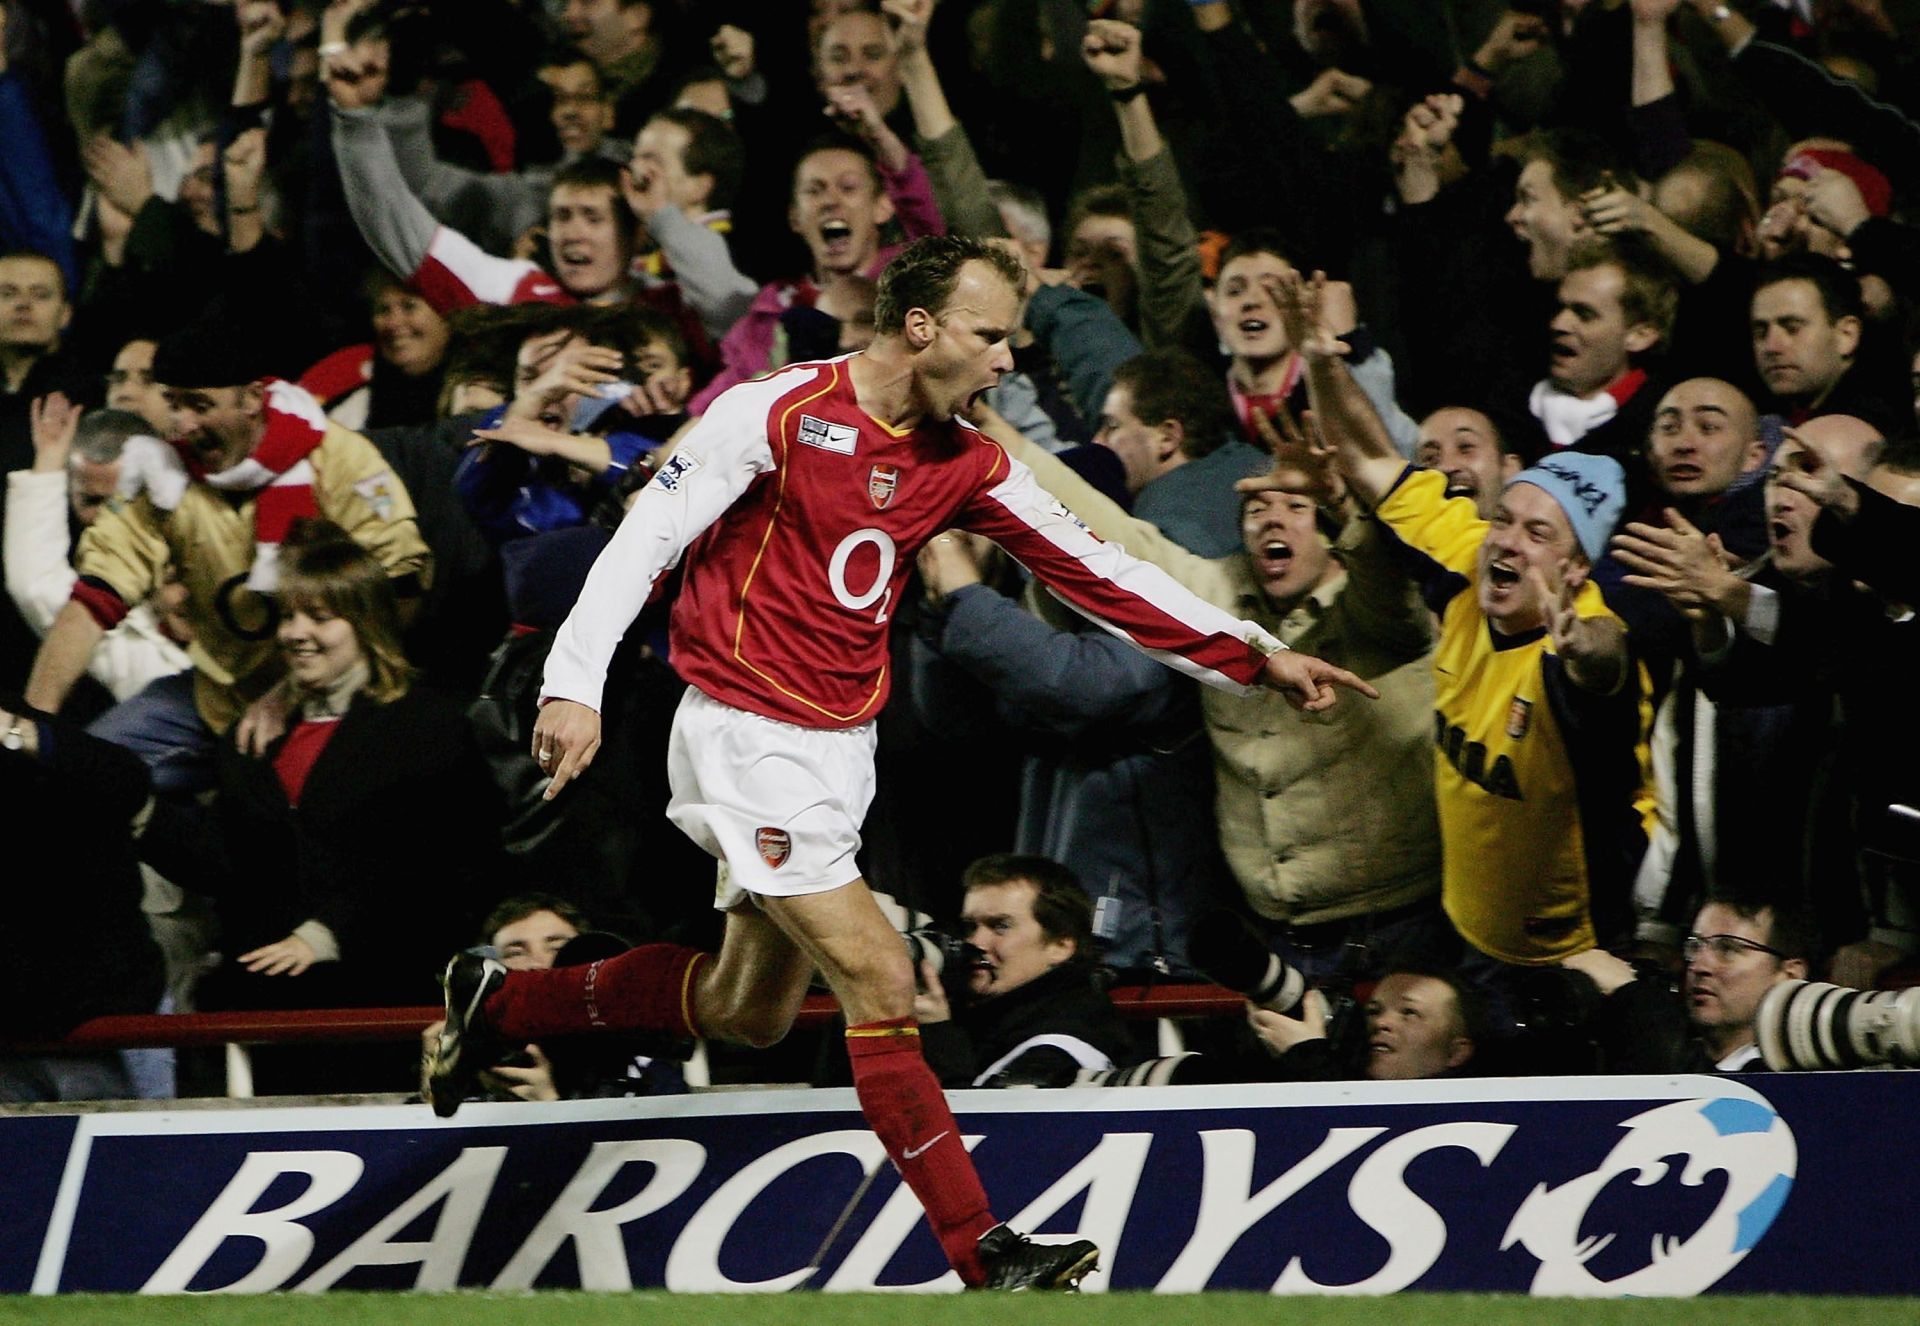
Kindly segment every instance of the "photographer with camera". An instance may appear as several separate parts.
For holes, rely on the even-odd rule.
[[[1247,1021],[1260,1045],[1276,1059],[1273,1071],[1256,1074],[1263,1079],[1323,1081],[1359,1078],[1376,1081],[1416,1080],[1459,1075],[1468,1070],[1480,1041],[1485,1037],[1479,994],[1454,974],[1437,969],[1390,971],[1377,982],[1365,1002],[1365,1041],[1339,1033],[1338,1023],[1356,1011],[1351,997],[1341,997],[1345,1007],[1338,1011],[1319,987],[1307,990],[1294,1009],[1287,1011],[1248,1001]]]
[[[1106,1070],[1139,1057],[1096,974],[1088,897],[1071,869],[1044,857],[998,853],[975,861],[964,871],[960,939],[938,943],[925,931],[912,935],[921,985],[913,1007],[921,1028],[927,1060],[944,1086],[1070,1086],[1083,1070]]]
[[[1685,965],[1680,990],[1648,969],[1598,948],[1564,959],[1561,967],[1590,979],[1595,998],[1571,1001],[1581,1009],[1557,1035],[1584,1033],[1596,1049],[1600,1072],[1750,1072],[1763,1068],[1757,1030],[1759,1010],[1769,991],[1785,983],[1803,984],[1813,955],[1814,931],[1797,913],[1762,902],[1713,899],[1700,908],[1681,947]]]
[[[1814,945],[1814,934],[1794,916],[1771,906],[1709,901],[1701,910],[1681,950],[1686,962],[1684,995],[1695,1042],[1721,1072],[1741,1071],[1757,1064],[1756,1013],[1767,991],[1782,982],[1806,978]]]
[[[1475,1056],[1490,1039],[1485,1002],[1477,989],[1449,967],[1415,961],[1395,962],[1376,982],[1358,984],[1338,974],[1310,986],[1306,972],[1272,952],[1262,934],[1239,914],[1220,908],[1196,919],[1190,940],[1189,960],[1214,981],[1246,997],[1246,1030],[1216,1048],[1150,1059],[1123,1071],[1081,1074],[1084,1084],[1110,1086],[1183,1084],[1198,1085],[1268,1081],[1418,1080],[1483,1071]]]
[[[1177,1080],[1409,1080],[1452,1075],[1466,1068],[1487,1035],[1484,1006],[1479,993],[1445,966],[1409,961],[1396,962],[1374,984],[1361,1005],[1352,979],[1322,979],[1310,986],[1307,973],[1270,950],[1261,934],[1235,913],[1220,909],[1199,917],[1193,928],[1189,955],[1194,964],[1215,981],[1245,996],[1247,1023],[1255,1041],[1274,1062],[1242,1054],[1233,1069],[1191,1062],[1173,1071]]]

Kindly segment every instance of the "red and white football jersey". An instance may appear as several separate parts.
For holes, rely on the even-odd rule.
[[[886,701],[890,683],[888,629],[920,547],[956,525],[991,538],[1083,614],[1164,662],[1214,685],[1244,692],[1280,642],[1197,598],[1161,571],[1096,538],[993,441],[958,419],[897,432],[864,413],[855,399],[848,359],[795,365],[723,393],[644,490],[593,569],[547,660],[543,698],[566,698],[597,709],[611,653],[663,574],[685,554],[686,570],[670,624],[674,666],[684,679],[724,704],[815,729],[849,727],[871,720]]]

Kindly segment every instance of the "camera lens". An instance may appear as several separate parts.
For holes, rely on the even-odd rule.
[[[1775,1071],[1809,1071],[1920,1064],[1920,989],[1865,992],[1828,983],[1795,980],[1779,983],[1765,994],[1755,1015],[1756,1036],[1763,1059]]]
[[[1263,938],[1236,913],[1216,909],[1197,918],[1190,930],[1187,953],[1193,966],[1219,984],[1244,995],[1252,1002],[1277,1013],[1291,1013],[1307,991],[1303,974],[1271,952]]]

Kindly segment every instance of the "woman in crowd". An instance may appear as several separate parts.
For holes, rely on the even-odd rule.
[[[283,702],[285,729],[273,736],[245,723],[218,759],[218,796],[210,818],[187,806],[162,805],[147,835],[144,856],[171,879],[215,896],[227,958],[201,985],[202,1007],[327,1007],[425,1003],[434,997],[437,968],[498,894],[499,851],[487,826],[500,824],[495,790],[460,706],[414,682],[401,646],[398,608],[381,565],[337,527],[314,520],[299,527],[284,549],[278,638],[288,669],[277,696]],[[340,1090],[341,1073],[303,1050],[301,1072]]]
[[[301,376],[301,384],[322,401],[333,421],[356,431],[431,422],[436,416],[451,333],[449,323],[431,304],[387,273],[376,269],[368,281],[373,342],[344,347],[315,364]]]

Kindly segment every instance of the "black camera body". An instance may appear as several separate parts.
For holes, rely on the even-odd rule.
[[[921,963],[930,963],[949,999],[957,999],[968,992],[968,972],[982,953],[979,948],[933,927],[925,927],[904,933],[905,944],[918,981]]]

